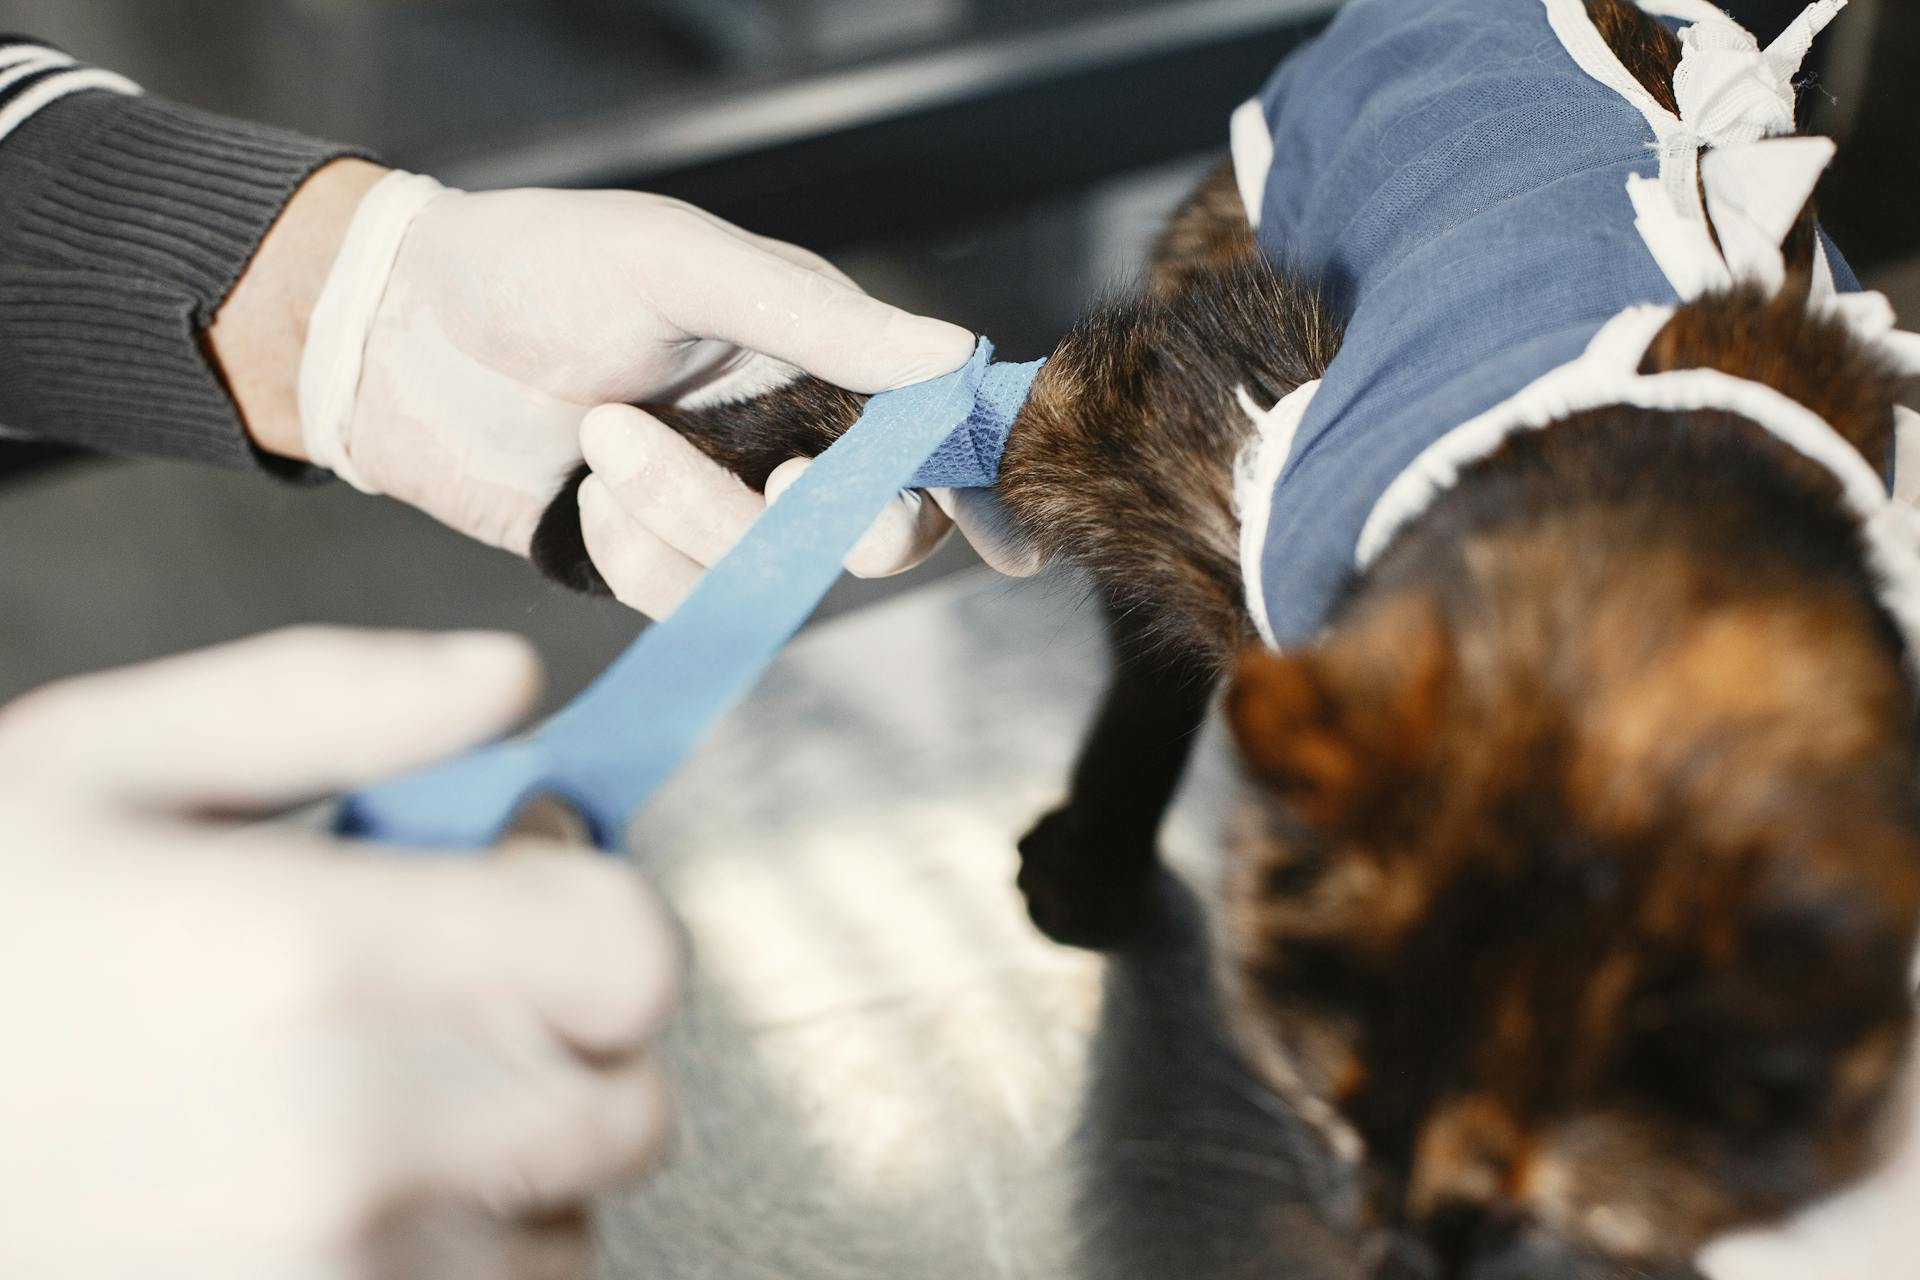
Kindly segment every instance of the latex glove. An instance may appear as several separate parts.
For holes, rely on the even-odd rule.
[[[196,816],[282,806],[441,756],[499,731],[527,708],[537,674],[525,646],[496,635],[447,638],[301,630],[53,688],[0,713],[0,1166],[0,1274],[38,1278],[534,1280],[576,1274],[585,1259],[580,1203],[648,1166],[668,1129],[668,1095],[645,1050],[674,998],[677,952],[662,914],[627,868],[587,855],[540,848],[487,860],[369,852],[287,829],[224,826]]]
[[[594,473],[580,488],[582,531],[589,554],[618,599],[652,618],[666,617],[694,587],[701,575],[729,550],[768,504],[786,492],[811,463],[797,458],[774,470],[763,498],[730,473],[718,467],[663,422],[639,409],[624,404],[599,407],[587,417],[581,433],[584,456]],[[1005,574],[1030,577],[1044,564],[1012,525],[991,489],[907,491],[885,510],[845,562],[856,577],[883,577],[906,571],[926,559],[955,524],[988,564]]]
[[[851,390],[876,393],[950,372],[970,358],[975,339],[956,325],[916,317],[868,297],[823,259],[798,248],[753,235],[683,203],[638,193],[528,190],[470,194],[443,189],[429,179],[394,173],[361,201],[312,316],[301,370],[300,409],[307,455],[365,490],[390,494],[483,541],[525,554],[539,517],[580,457],[580,420],[596,404],[752,393],[794,377],[796,366]],[[664,558],[666,547],[699,558],[708,524],[737,535],[745,504],[721,496],[730,477],[696,453],[697,466],[677,458],[686,481],[632,538],[612,554],[630,561]],[[948,526],[943,513],[905,498],[862,563],[901,568],[930,552]],[[698,506],[687,493],[727,503],[724,517]]]

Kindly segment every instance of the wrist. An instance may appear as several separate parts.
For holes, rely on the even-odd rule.
[[[298,397],[299,375],[311,317],[360,202],[387,173],[385,167],[349,158],[322,166],[301,186],[275,222],[204,335],[211,357],[223,376],[250,438],[265,453],[306,461]]]

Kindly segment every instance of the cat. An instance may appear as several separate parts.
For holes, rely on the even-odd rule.
[[[1123,944],[1153,909],[1158,825],[1223,675],[1225,712],[1249,780],[1217,927],[1220,982],[1239,1046],[1265,1079],[1363,1171],[1380,1228],[1419,1242],[1432,1275],[1479,1276],[1546,1239],[1571,1257],[1673,1265],[1728,1228],[1776,1220],[1871,1168],[1878,1121],[1903,1072],[1913,1016],[1908,970],[1920,916],[1920,705],[1908,653],[1832,475],[1728,412],[1602,408],[1505,440],[1348,581],[1322,638],[1282,653],[1261,645],[1246,604],[1233,473],[1254,428],[1244,402],[1264,410],[1324,373],[1341,349],[1343,319],[1315,281],[1295,278],[1260,251],[1231,168],[1221,168],[1170,221],[1140,294],[1097,307],[1059,345],[1008,438],[998,495],[1041,551],[1089,574],[1108,613],[1116,668],[1062,804],[1021,839],[1020,885],[1037,926],[1057,941],[1097,948]],[[1711,367],[1768,385],[1815,411],[1876,467],[1889,457],[1901,378],[1845,326],[1809,305],[1819,235],[1809,206],[1787,239],[1788,286],[1714,292],[1681,307],[1647,352],[1643,372]],[[818,453],[859,415],[863,398],[806,378],[750,403],[658,415],[757,488],[787,458]],[[1648,92],[1671,111],[1679,40],[1628,0],[1585,0],[1593,25]],[[574,477],[542,522],[534,559],[559,582],[604,591],[580,543]]]

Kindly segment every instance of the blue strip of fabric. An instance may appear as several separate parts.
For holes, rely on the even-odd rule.
[[[871,398],[859,422],[818,458],[667,620],[652,627],[583,694],[535,733],[351,795],[337,819],[342,834],[412,847],[482,849],[499,840],[528,801],[548,795],[565,800],[583,815],[602,850],[619,851],[627,825],[724,713],[749,691],[840,574],[841,563],[880,511],[904,487],[992,485],[1007,434],[1043,363],[994,364],[991,343],[982,339],[970,364],[948,376]]]
[[[1023,364],[989,364],[975,392],[975,403],[965,423],[944,438],[913,476],[912,488],[988,488],[997,483],[1001,457],[1015,418],[1029,397],[1037,373],[1044,361]]]

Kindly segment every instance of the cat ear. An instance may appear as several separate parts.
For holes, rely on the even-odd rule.
[[[1226,702],[1229,722],[1251,775],[1286,798],[1309,821],[1329,824],[1348,816],[1383,788],[1395,786],[1427,757],[1439,730],[1442,703],[1454,665],[1450,637],[1437,608],[1429,599],[1383,601],[1313,648],[1293,655],[1249,650],[1242,658]]]

